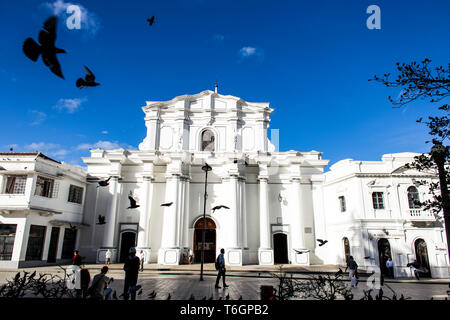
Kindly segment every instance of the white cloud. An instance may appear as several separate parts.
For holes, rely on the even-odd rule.
[[[47,116],[46,113],[35,110],[30,110],[30,112],[35,116],[34,121],[31,122],[30,125],[38,125],[45,121]]]
[[[238,53],[241,59],[247,58],[253,56],[258,57],[259,60],[262,60],[263,54],[263,50],[259,48],[248,46],[241,48]]]
[[[54,108],[60,111],[66,111],[70,114],[71,114],[78,110],[82,103],[88,100],[85,98],[81,99],[77,98],[71,99],[66,99],[60,98]]]
[[[133,146],[115,141],[103,141],[101,140],[93,144],[86,143],[78,145],[76,148],[77,150],[96,149],[102,149],[107,150],[123,148],[126,149],[135,149]]]
[[[101,131],[102,134],[108,134],[108,131],[106,130]]]
[[[39,142],[38,143],[34,142],[32,143],[23,147],[26,149],[27,149],[35,151],[47,151],[53,149],[59,148],[60,146],[61,145],[51,143]]]
[[[48,9],[55,15],[62,17],[68,18],[70,15],[66,11],[68,6],[74,5],[79,6],[81,13],[81,30],[86,31],[89,35],[93,36],[97,33],[101,26],[98,17],[93,13],[89,11],[83,6],[77,3],[65,2],[62,0],[57,0],[52,3],[48,2],[42,4]]]

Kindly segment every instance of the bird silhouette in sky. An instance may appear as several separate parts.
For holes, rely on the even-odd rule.
[[[88,67],[84,66],[84,67],[86,74],[84,79],[80,77],[81,78],[78,78],[76,82],[76,86],[81,89],[85,87],[94,87],[100,85],[100,83],[95,82],[95,76],[92,72]]]
[[[109,185],[109,181],[111,178],[110,176],[108,179],[104,180],[98,181],[98,186],[96,187],[102,187],[107,186]]]
[[[135,199],[133,198],[131,194],[128,197],[130,202],[130,206],[126,209],[134,209],[139,207],[141,205],[137,205],[137,203]]]
[[[40,45],[34,40],[31,38],[27,38],[24,42],[22,48],[25,55],[34,62],[38,61],[37,60],[40,54],[44,63],[54,74],[63,79],[64,77],[58,60],[56,55],[60,53],[66,53],[65,49],[55,48],[57,18],[58,17],[52,16],[45,21],[43,26],[43,30],[40,31],[38,38]]]
[[[99,225],[101,225],[106,224],[105,217],[106,216],[98,215],[98,220],[96,224]]]
[[[294,251],[298,254],[308,253],[309,251],[310,250],[301,251],[294,249]]]
[[[214,211],[222,208],[226,209],[230,209],[230,208],[224,205],[220,205],[213,207],[212,210],[214,212],[216,212]]]
[[[328,241],[328,240],[317,239],[318,243],[319,241],[319,246],[321,246],[325,245]]]
[[[12,152],[13,151],[13,147],[10,147],[10,151]]]
[[[167,202],[169,203],[165,203],[161,204],[161,206],[165,206],[168,207],[172,205],[174,203],[172,202]]]
[[[147,21],[148,21],[150,26],[152,26],[154,22],[155,18],[155,16],[151,16],[153,17],[147,19]]]

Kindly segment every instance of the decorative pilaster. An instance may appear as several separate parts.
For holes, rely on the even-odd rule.
[[[260,244],[258,252],[258,260],[260,265],[273,265],[274,263],[273,249],[271,247],[271,241],[270,237],[271,233],[270,226],[269,213],[268,190],[268,177],[259,177],[259,212],[260,222],[259,226],[260,240]]]
[[[303,265],[309,265],[309,253],[305,252],[301,254],[295,253],[297,252],[293,250],[304,251],[306,250],[304,239],[304,226],[302,206],[302,202],[304,198],[301,189],[301,181],[300,177],[293,177],[291,180],[291,198],[289,202],[293,205],[292,206],[290,211],[291,217],[290,216],[291,225],[291,236],[292,250],[291,255],[292,259],[292,264]]]
[[[229,187],[228,189],[230,193],[229,199],[230,209],[228,222],[227,227],[227,248],[225,248],[226,263],[230,265],[242,265],[242,249],[240,245],[240,239],[241,235],[239,231],[239,224],[241,223],[240,214],[240,204],[238,190],[238,176],[233,174],[229,176],[228,184],[229,182]]]
[[[143,190],[142,194],[141,199],[144,199],[142,207],[140,211],[139,226],[138,236],[137,243],[137,250],[144,250],[146,259],[145,263],[149,263],[151,250],[149,241],[150,227],[150,221],[152,202],[153,188],[152,177],[148,176],[143,176]]]

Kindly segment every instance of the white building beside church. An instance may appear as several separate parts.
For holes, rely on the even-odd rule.
[[[425,174],[406,169],[405,164],[412,161],[416,154],[404,153],[384,155],[381,161],[357,161],[346,159],[334,164],[326,174],[323,169],[329,164],[318,151],[300,152],[296,151],[278,152],[267,136],[272,111],[268,103],[248,102],[236,97],[207,90],[194,95],[182,95],[167,101],[148,101],[143,108],[147,133],[138,150],[91,150],[91,156],[82,159],[87,166],[82,220],[78,221],[79,233],[76,246],[87,260],[102,263],[108,249],[113,251],[113,261],[122,261],[132,245],[146,252],[146,262],[173,265],[184,263],[184,256],[190,248],[194,253],[194,262],[200,262],[206,173],[201,168],[207,163],[212,169],[207,176],[205,262],[213,262],[221,248],[225,249],[226,265],[259,264],[263,265],[284,264],[307,265],[330,264],[345,264],[346,258],[352,254],[363,269],[383,265],[388,256],[393,258],[396,277],[411,276],[407,263],[416,259],[426,268],[424,276],[450,277],[444,227],[440,220],[415,205],[414,200],[424,200],[429,197],[427,187],[418,184],[419,180],[432,181],[438,179],[434,173]],[[45,240],[41,261],[47,261],[49,241]],[[110,178],[109,185],[99,188],[97,181]],[[129,195],[138,202],[138,208],[130,208]],[[97,224],[98,215],[105,216],[106,224]],[[0,222],[6,223],[10,216],[2,214]],[[316,239],[329,240],[321,247]],[[214,210],[219,204],[228,207]]]

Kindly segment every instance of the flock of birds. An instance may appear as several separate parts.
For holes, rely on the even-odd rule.
[[[38,37],[38,44],[34,39],[30,37],[25,40],[22,46],[24,54],[31,60],[35,62],[38,60],[39,56],[41,56],[44,63],[50,70],[54,74],[63,79],[65,79],[59,62],[57,56],[57,54],[67,53],[65,49],[57,48],[55,44],[56,38],[56,28],[58,20],[56,16],[51,16],[44,22],[42,30],[40,30]],[[87,87],[94,87],[100,85],[100,83],[95,82],[95,76],[91,70],[88,67],[84,66],[85,72],[86,74],[84,78],[81,77],[76,80],[76,87],[81,89]],[[155,20],[155,16],[153,16],[147,20],[150,26],[152,26]]]

